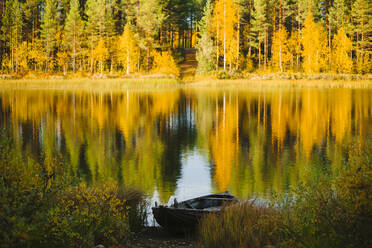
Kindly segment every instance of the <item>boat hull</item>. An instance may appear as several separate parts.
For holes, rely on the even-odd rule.
[[[181,233],[190,232],[194,230],[202,217],[207,214],[214,212],[219,212],[217,211],[196,210],[184,209],[180,209],[160,206],[156,208],[152,208],[154,216],[159,225],[165,228],[169,231],[173,233]]]
[[[234,196],[228,193],[221,193],[219,194],[209,195],[192,199],[178,203],[176,203],[170,206],[161,206],[152,208],[153,214],[158,224],[165,228],[172,233],[184,233],[191,232],[195,230],[201,218],[206,215],[210,213],[219,213],[224,205],[238,201]]]

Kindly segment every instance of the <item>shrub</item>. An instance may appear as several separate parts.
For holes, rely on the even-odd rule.
[[[179,69],[170,51],[156,52],[155,50],[154,54],[153,71],[156,73],[164,74],[169,75],[173,75],[176,77],[178,77],[180,73]]]
[[[202,220],[200,227],[200,243],[202,247],[263,247],[267,245],[272,245],[280,247],[372,247],[372,179],[371,146],[366,145],[366,150],[360,151],[357,143],[356,147],[351,147],[351,154],[344,167],[332,173],[326,172],[317,176],[313,175],[311,181],[302,184],[281,199],[277,199],[274,205],[266,207],[258,206],[247,203],[234,206],[225,210],[221,216],[211,215]]]
[[[124,196],[116,184],[107,184],[102,187],[88,187],[83,184],[75,187],[70,187],[60,194],[56,203],[47,213],[45,223],[42,227],[43,235],[40,239],[48,245],[55,247],[92,247],[96,244],[115,245],[124,240],[127,240],[130,236],[130,230],[128,218],[129,209]]]
[[[0,135],[0,233],[1,247],[91,247],[98,244],[109,246],[127,242],[134,231],[140,231],[143,227],[147,218],[146,213],[147,204],[143,194],[139,191],[124,189],[113,183],[100,186],[87,186],[81,183],[74,186],[74,181],[64,174],[63,164],[54,159],[47,158],[39,163],[24,155],[17,154],[12,147],[11,141],[4,134]]]

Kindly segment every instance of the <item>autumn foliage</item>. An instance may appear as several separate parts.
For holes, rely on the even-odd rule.
[[[2,72],[24,73],[28,71],[43,71],[49,73],[87,71],[91,73],[149,73],[154,70],[153,57],[154,52],[178,51],[185,48],[198,48],[199,73],[209,73],[221,70],[232,73],[243,71],[250,72],[257,70],[262,73],[275,72],[304,72],[309,74],[323,72],[370,74],[372,67],[372,60],[370,32],[371,20],[370,16],[371,8],[367,0],[308,1],[228,0],[199,1],[189,0],[182,1],[176,0],[163,1],[153,0],[110,1],[106,0],[63,1],[51,0],[34,1],[0,0],[1,5],[0,60]]]

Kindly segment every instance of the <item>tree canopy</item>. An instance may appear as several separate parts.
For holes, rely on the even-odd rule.
[[[169,55],[182,54],[180,50],[184,48],[198,48],[199,72],[206,73],[216,70],[233,71],[248,71],[252,70],[290,72],[300,71],[310,73],[334,71],[340,73],[370,73],[372,66],[371,38],[372,30],[371,18],[372,8],[367,0],[338,0],[330,1],[308,0],[137,0],[30,0],[24,1],[10,0],[1,0],[0,59],[1,71],[14,72],[37,70],[48,72],[69,71],[111,72],[116,71],[128,74],[138,72],[152,72],[154,65],[154,54],[165,52]],[[340,42],[348,45],[346,52],[340,50]],[[104,56],[96,57],[98,50],[105,51]]]

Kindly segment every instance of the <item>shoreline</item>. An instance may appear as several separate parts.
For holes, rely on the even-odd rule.
[[[372,79],[356,80],[333,80],[311,79],[217,79],[209,77],[187,82],[166,78],[162,79],[156,78],[121,78],[99,79],[86,78],[66,79],[14,79],[0,80],[0,90],[5,89],[23,89],[46,90],[99,90],[118,91],[132,89],[145,89],[149,90],[156,89],[193,89],[212,88],[221,89],[225,88],[230,89],[255,89],[300,88],[359,88],[372,89]]]

